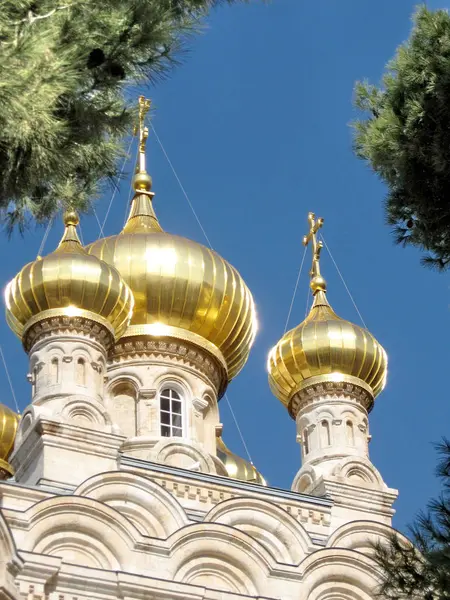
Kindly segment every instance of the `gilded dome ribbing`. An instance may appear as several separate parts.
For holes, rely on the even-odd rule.
[[[19,415],[4,405],[0,403],[0,479],[2,479],[2,473],[7,477],[13,476],[14,471],[7,461],[12,452],[20,418]]]
[[[95,242],[87,247],[88,252],[115,266],[132,290],[135,300],[135,306],[131,323],[125,336],[143,336],[169,337],[190,341],[202,347],[215,356],[226,370],[229,381],[241,370],[247,359],[256,333],[256,320],[254,303],[250,292],[237,270],[212,250],[191,240],[164,232],[155,215],[152,202],[151,179],[145,169],[145,141],[149,132],[141,126],[141,135],[138,167],[133,181],[135,193],[127,223],[121,233]]]
[[[50,254],[26,265],[8,285],[5,291],[6,315],[8,323],[15,333],[23,339],[28,328],[37,321],[54,316],[85,316],[98,321],[109,329],[116,339],[122,335],[129,323],[133,306],[133,297],[130,290],[115,268],[87,253],[80,243],[77,233],[78,217],[74,212],[66,212],[64,216],[65,231],[58,248]]]
[[[311,273],[311,288],[314,295],[313,305],[306,319],[299,325],[286,333],[270,352],[268,360],[269,384],[274,394],[288,407],[293,396],[298,392],[312,383],[326,382],[351,381],[361,384],[374,398],[381,392],[385,384],[387,372],[387,355],[383,348],[367,330],[337,316],[326,299],[326,282],[320,274],[319,264],[320,244],[313,239],[314,250],[313,267]],[[314,224],[314,215],[310,215],[310,220]],[[308,235],[306,243],[311,239]]]

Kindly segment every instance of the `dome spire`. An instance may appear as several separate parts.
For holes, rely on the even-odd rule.
[[[146,147],[149,131],[145,123],[146,116],[152,103],[142,95],[138,98],[138,122],[134,128],[133,134],[139,137],[139,141],[137,162],[132,184],[135,193],[132,201],[129,215],[123,230],[124,233],[128,233],[154,231],[158,232],[163,231],[154,212],[152,201],[154,194],[151,190],[152,186],[152,179],[146,169]]]
[[[79,218],[77,213],[74,210],[70,209],[64,212],[63,217],[63,221],[65,228],[62,238],[55,252],[60,253],[70,253],[74,252],[82,254],[87,254],[80,241],[77,231],[77,227],[79,223]]]
[[[152,185],[152,180],[146,169],[146,145],[149,133],[148,128],[145,124],[145,118],[151,106],[151,100],[141,95],[138,100],[138,106],[139,112],[138,119],[138,123],[135,127],[133,132],[135,136],[139,135],[139,141],[138,156],[135,175],[133,179],[133,187],[136,192],[150,193]]]
[[[322,276],[320,270],[320,254],[323,247],[323,243],[317,240],[317,234],[319,230],[323,225],[325,219],[321,218],[316,219],[314,213],[310,212],[308,215],[308,220],[310,227],[308,234],[303,237],[303,246],[308,246],[309,242],[312,241],[312,266],[310,272],[311,281],[310,282],[310,287],[315,298],[314,305],[315,306],[319,304],[328,304],[325,297],[326,290],[327,286],[326,281]]]

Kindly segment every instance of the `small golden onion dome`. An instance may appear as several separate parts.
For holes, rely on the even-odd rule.
[[[268,359],[269,384],[272,391],[284,405],[290,408],[290,402],[294,395],[310,384],[330,382],[352,382],[363,387],[375,398],[384,388],[387,374],[387,356],[385,350],[367,330],[337,316],[329,304],[326,295],[326,282],[320,274],[319,259],[321,244],[315,240],[315,233],[324,220],[319,220],[314,235],[304,240],[313,239],[314,254],[310,285],[314,298],[313,306],[305,320],[299,325],[286,333],[270,352]],[[310,219],[314,225],[314,215],[310,212]]]
[[[215,252],[196,242],[163,231],[155,215],[152,204],[152,192],[136,189],[128,220],[121,234],[98,240],[86,248],[88,252],[115,266],[132,290],[135,300],[133,316],[125,336],[143,335],[154,336],[166,336],[190,341],[211,352],[225,367],[230,381],[241,370],[247,359],[256,333],[256,316],[252,295],[237,270]]]
[[[58,248],[50,254],[26,265],[7,286],[5,291],[6,315],[8,323],[14,332],[23,339],[28,328],[35,323],[46,318],[58,316],[83,316],[97,321],[109,329],[116,339],[120,337],[127,327],[131,317],[133,306],[133,297],[131,291],[115,268],[87,253],[80,243],[76,230],[79,220],[75,212],[69,211],[64,214],[65,231]]]
[[[257,470],[252,463],[243,459],[230,451],[222,439],[221,435],[216,436],[216,443],[217,455],[224,465],[229,477],[233,479],[249,482],[264,486],[267,486],[267,483],[262,475]]]
[[[20,416],[16,413],[4,405],[0,403],[0,479],[11,477],[14,473],[12,466],[7,462],[12,452],[19,422]]]

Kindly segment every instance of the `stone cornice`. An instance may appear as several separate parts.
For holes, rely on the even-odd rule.
[[[278,501],[287,501],[311,505],[317,509],[330,510],[333,503],[331,499],[322,497],[315,497],[294,491],[262,486],[255,483],[246,482],[232,479],[228,477],[215,474],[196,472],[178,467],[156,463],[122,454],[120,458],[120,468],[123,470],[131,470],[135,469],[147,471],[152,478],[156,479],[158,475],[175,480],[179,478],[187,484],[190,483],[197,486],[203,483],[218,488],[222,486],[230,490],[231,493],[235,492],[249,496],[256,494],[259,496],[266,497],[274,501],[275,497]]]
[[[94,318],[90,318],[86,316],[77,316],[57,315],[45,318],[34,323],[27,329],[23,336],[23,346],[28,354],[33,346],[33,345],[44,338],[57,335],[81,334],[94,340],[107,349],[112,345],[113,339],[113,335],[111,330]]]
[[[177,360],[186,365],[199,371],[204,375],[216,390],[219,398],[224,394],[228,380],[227,374],[223,366],[208,352],[195,344],[185,341],[179,341],[172,338],[150,338],[146,336],[121,338],[111,349],[109,359],[112,364],[135,358],[149,358],[166,357]]]
[[[373,396],[366,387],[353,377],[351,381],[312,381],[310,385],[304,387],[291,398],[288,408],[290,415],[295,419],[300,409],[306,405],[312,403],[320,398],[327,397],[330,401],[343,399],[346,397],[350,397],[360,404],[368,413],[372,409],[374,402]]]

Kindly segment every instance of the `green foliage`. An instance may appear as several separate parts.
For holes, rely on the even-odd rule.
[[[416,521],[410,528],[413,545],[407,543],[395,533],[387,544],[379,543],[375,545],[375,557],[382,574],[382,583],[379,593],[380,597],[395,600],[402,598],[413,598],[419,600],[450,600],[450,442],[445,440],[437,446],[441,456],[437,471],[443,482],[443,492],[440,498],[429,503],[427,510],[419,515]]]
[[[123,153],[122,142],[124,135],[130,132],[135,110],[127,108],[124,95],[125,86],[139,82],[153,82],[165,74],[176,61],[187,37],[199,30],[201,19],[218,0],[71,0],[3,0],[0,15],[0,47],[2,68],[0,75],[0,216],[12,229],[16,224],[22,227],[30,216],[38,221],[47,219],[61,203],[71,204],[79,210],[86,210],[98,191],[99,182],[114,178],[117,173],[117,160]]]
[[[355,132],[355,153],[366,161],[388,186],[386,205],[387,222],[393,227],[397,243],[415,246],[425,251],[423,263],[443,270],[450,267],[450,15],[444,10],[432,11],[420,6],[414,17],[414,26],[409,40],[399,47],[394,58],[388,63],[381,88],[371,85],[367,82],[357,84],[355,105],[367,115],[354,124]]]

